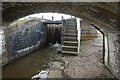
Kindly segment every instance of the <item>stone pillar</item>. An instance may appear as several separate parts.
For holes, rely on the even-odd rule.
[[[120,79],[120,33],[118,34],[109,33],[108,36],[108,41],[109,45],[108,43],[109,50],[108,48],[109,56],[108,56],[109,58],[108,61],[109,59],[108,63],[108,67],[112,72],[115,76],[116,78]]]

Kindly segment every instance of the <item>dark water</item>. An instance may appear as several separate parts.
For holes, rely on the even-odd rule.
[[[49,61],[51,55],[51,53],[52,55],[55,50],[55,48],[47,47],[45,47],[35,52],[24,57],[13,62],[12,63],[7,65],[2,68],[3,72],[2,70],[3,73],[2,74],[3,78],[31,78],[33,75],[39,73],[37,72],[41,72],[39,71],[45,68],[44,64],[45,66]]]

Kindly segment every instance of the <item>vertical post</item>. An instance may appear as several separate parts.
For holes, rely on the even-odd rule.
[[[42,15],[42,19],[43,21],[43,17]]]
[[[108,66],[109,62],[109,49],[108,38],[108,34],[105,34],[104,38],[105,36],[104,41],[104,47],[105,45],[104,50],[105,48],[104,57],[104,63],[108,68],[109,64]]]
[[[105,34],[103,34],[103,64],[105,64]]]
[[[61,45],[64,45],[63,44],[63,40],[64,28],[66,23],[65,20],[62,20],[61,33]],[[61,52],[62,50],[62,46],[61,47]]]
[[[80,23],[81,19],[77,18],[76,17],[77,24],[77,28],[78,34],[77,34],[78,46],[78,53],[80,53],[80,42],[81,32]]]
[[[54,17],[52,15],[52,20],[54,20]]]
[[[62,15],[62,19],[63,21],[63,17]]]

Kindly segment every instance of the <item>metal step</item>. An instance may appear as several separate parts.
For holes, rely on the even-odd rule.
[[[67,26],[63,28],[73,28],[77,29],[77,27],[75,26]]]
[[[64,32],[67,30],[72,30],[77,31],[77,28],[66,28],[65,27]]]
[[[76,32],[76,35],[78,31],[76,30],[66,30],[63,32],[68,33],[74,33],[75,34]]]
[[[62,51],[62,53],[69,54],[79,55],[78,54],[77,52],[67,51]]]
[[[66,25],[71,26],[77,26],[77,24],[75,23],[69,23]]]
[[[77,52],[78,47],[76,46],[68,46],[62,45],[62,50],[65,51],[72,51]]]
[[[77,27],[77,25],[75,24],[67,24],[66,27]]]
[[[62,41],[65,43],[76,43],[77,44],[79,42],[75,41]]]
[[[63,41],[63,45],[70,46],[78,46],[78,42],[76,41]]]
[[[77,38],[78,37],[63,37],[63,41],[78,41]]]
[[[71,33],[64,33],[64,36],[67,37],[77,37],[77,34]]]
[[[79,48],[76,46],[68,46],[62,45],[62,47],[67,48]]]
[[[75,26],[65,26],[67,27],[63,27],[66,28],[78,28]]]
[[[78,34],[68,33],[63,33],[66,35],[76,35]]]

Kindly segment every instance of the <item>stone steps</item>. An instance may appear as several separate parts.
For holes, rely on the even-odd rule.
[[[64,37],[77,37],[77,34],[73,33],[64,33]]]
[[[64,25],[64,29],[62,37],[63,37],[62,40],[62,53],[70,54],[74,54],[77,55],[78,53],[78,46],[77,33],[78,32],[77,29],[77,24],[75,19],[71,20],[68,20],[65,26]]]
[[[77,41],[77,38],[75,37],[63,37],[63,41]]]
[[[69,29],[67,28],[73,29],[73,28],[77,29],[77,27],[75,26],[69,26],[65,27],[65,29]]]
[[[78,53],[77,52],[67,51],[62,51],[62,53],[67,54],[71,54],[78,55]]]
[[[77,34],[77,31],[75,30],[65,30],[65,33],[70,33]]]
[[[78,42],[76,41],[63,41],[63,45],[70,46],[78,46]]]
[[[77,46],[66,46],[62,45],[62,50],[65,51],[72,51],[77,52]]]

